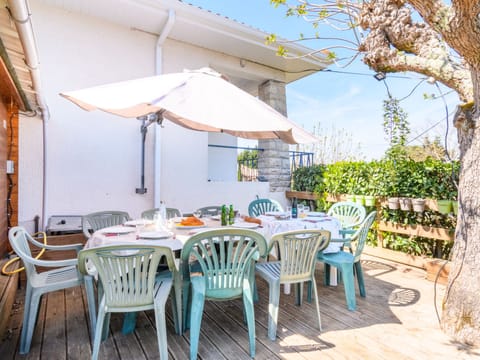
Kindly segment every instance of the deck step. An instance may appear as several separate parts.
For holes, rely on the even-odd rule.
[[[19,272],[11,275],[4,275],[2,272],[0,275],[0,339],[3,338],[8,324],[11,313],[12,308],[15,298],[18,287]],[[12,271],[18,269],[21,265],[21,261],[16,261],[8,267],[7,271]],[[0,269],[2,269],[4,265],[9,259],[5,259],[0,261]]]

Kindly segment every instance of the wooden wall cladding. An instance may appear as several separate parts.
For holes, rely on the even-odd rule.
[[[8,238],[8,227],[17,225],[18,221],[18,175],[17,171],[10,175],[6,173],[6,160],[13,160],[15,165],[15,170],[19,169],[18,168],[18,109],[15,105],[0,102],[0,167],[1,171],[0,178],[0,199],[2,206],[0,206],[0,257],[3,257],[10,249]],[[7,215],[10,214],[10,222]]]
[[[8,147],[7,146],[7,131],[6,127],[7,123],[2,120],[7,118],[7,111],[3,102],[0,102],[0,167],[1,171],[0,178],[0,201],[2,205],[0,207],[0,256],[3,257],[7,251],[7,246],[8,242],[7,235],[7,208],[6,204],[7,202],[8,184],[7,186],[8,181],[6,173],[6,164]]]

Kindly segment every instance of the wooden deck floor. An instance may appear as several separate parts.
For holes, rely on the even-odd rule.
[[[268,340],[266,332],[268,300],[268,287],[262,279],[258,279],[260,301],[255,306],[257,340],[256,345],[256,359],[430,359],[480,359],[480,351],[455,344],[439,329],[434,306],[434,284],[426,280],[424,271],[368,257],[363,262],[366,278],[367,297],[363,299],[357,296],[357,312],[346,311],[343,287],[326,287],[322,285],[322,269],[317,270],[317,274],[323,329],[321,333],[316,329],[316,315],[314,306],[305,302],[301,307],[294,306],[294,295],[281,295],[277,341]],[[7,333],[0,343],[0,359],[89,359],[91,353],[86,308],[86,300],[83,288],[78,287],[70,290],[57,292],[44,297],[30,353],[24,356],[18,355],[18,344],[23,308],[23,290],[19,291],[10,319]],[[206,302],[199,348],[199,359],[249,359],[247,331],[243,323],[240,300],[220,303]],[[100,359],[158,359],[158,353],[153,312],[146,312],[139,315],[135,333],[127,335],[121,334],[122,316],[112,315],[110,336],[101,346]],[[174,335],[170,307],[168,307],[168,330],[169,358],[174,359],[188,359],[189,341],[188,332],[182,336]],[[437,305],[441,302],[445,287],[437,284]]]

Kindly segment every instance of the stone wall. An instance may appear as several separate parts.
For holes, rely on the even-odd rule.
[[[259,147],[265,151],[259,151],[258,169],[259,177],[267,180],[270,184],[270,192],[284,192],[290,189],[290,178],[291,180],[289,153],[289,145],[279,140],[259,140]],[[282,114],[287,116],[285,83],[272,80],[270,80],[259,86],[259,98],[263,101],[271,106]]]

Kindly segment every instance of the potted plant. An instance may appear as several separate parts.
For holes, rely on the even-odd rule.
[[[441,214],[450,214],[448,213],[452,212],[452,201],[450,200],[440,199],[442,200],[437,200],[437,204],[438,210]]]
[[[389,197],[388,200],[388,205],[389,209],[394,210],[398,210],[400,206],[399,199],[398,197]]]
[[[364,198],[365,206],[375,206],[376,204],[376,200],[375,196],[371,195],[365,195]]]
[[[364,195],[354,195],[355,197],[355,202],[360,205],[364,206],[365,204],[365,199]]]
[[[407,197],[402,197],[398,199],[399,201],[399,205],[401,210],[406,211],[411,211],[412,205],[411,199]]]
[[[346,197],[346,201],[353,202],[357,201],[356,200],[356,196],[352,194],[347,194]]]
[[[412,202],[413,211],[418,212],[424,212],[425,208],[425,204],[426,200],[421,198],[415,198],[411,200]]]

